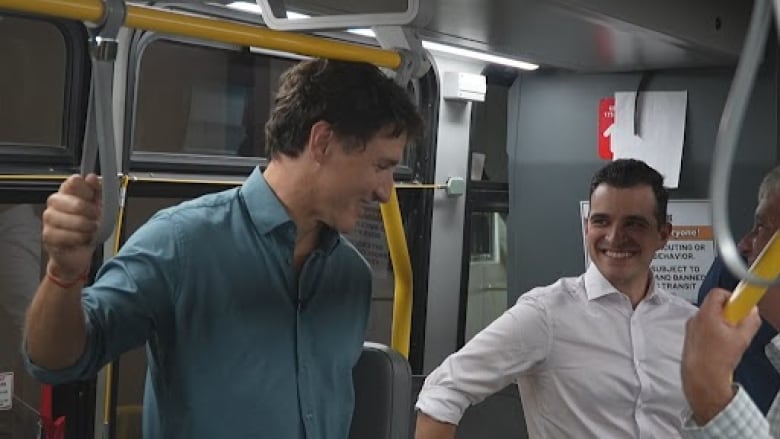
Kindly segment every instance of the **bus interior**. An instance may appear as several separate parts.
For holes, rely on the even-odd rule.
[[[254,167],[267,165],[264,128],[282,72],[302,59],[314,56],[360,59],[341,47],[327,52],[328,43],[375,50],[377,63],[391,75],[407,75],[406,86],[426,124],[423,138],[409,146],[394,175],[411,273],[407,351],[401,355],[411,377],[400,426],[386,437],[413,438],[413,405],[426,375],[514,303],[523,292],[584,271],[579,201],[586,200],[590,175],[608,160],[598,154],[598,102],[619,92],[686,91],[687,99],[679,183],[671,192],[672,200],[707,199],[719,125],[757,1],[658,0],[651,2],[608,0],[388,0],[126,1],[127,11],[167,11],[181,17],[203,17],[285,35],[304,35],[326,43],[300,43],[297,50],[278,50],[273,43],[248,45],[145,28],[139,24],[120,26],[108,93],[114,159],[120,188],[115,231],[95,253],[93,268],[112,255],[155,212],[188,199],[240,185]],[[45,270],[47,255],[41,243],[41,215],[48,197],[68,175],[79,172],[94,90],[89,41],[97,19],[113,0],[0,0],[0,271],[0,374],[11,375],[13,405],[0,409],[0,439],[36,438],[42,417],[66,419],[64,438],[141,439],[141,407],[147,370],[144,346],[122,355],[93,380],[46,388],[26,374],[19,350],[25,310]],[[764,174],[778,163],[778,44],[774,23],[763,48],[739,135],[727,202],[732,235],[737,237],[751,226],[755,190]],[[373,267],[374,285],[367,341],[393,347],[396,286],[382,213],[377,203],[349,237]],[[527,438],[518,389],[512,385],[466,411],[457,438]]]

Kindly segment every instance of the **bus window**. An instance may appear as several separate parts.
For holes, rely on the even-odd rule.
[[[472,132],[470,142],[470,178],[467,195],[466,229],[464,235],[464,262],[469,268],[464,274],[461,294],[465,294],[465,318],[461,317],[462,329],[459,335],[459,345],[465,343],[504,312],[508,305],[507,282],[507,241],[506,224],[508,215],[507,132],[507,122],[506,113],[509,89],[514,79],[514,73],[509,73],[495,66],[488,66],[484,73],[487,78],[487,91],[484,103],[474,104],[472,115]]]
[[[156,38],[142,49],[137,83],[136,106],[131,141],[133,152],[242,157],[265,157],[264,125],[268,117],[280,75],[283,71],[295,64],[295,60],[255,54],[249,52],[197,45]]]
[[[41,390],[40,385],[26,372],[20,351],[25,312],[34,294],[41,279],[46,257],[42,249],[41,240],[41,214],[44,206],[37,204],[0,204],[0,287],[0,386],[4,391],[0,393],[0,438],[18,439],[36,437],[38,421],[37,411]]]
[[[507,274],[506,267],[507,255],[506,224],[507,214],[498,212],[471,212],[470,257],[468,280],[468,296],[465,329],[465,342],[470,339],[504,312],[507,308]]]
[[[0,108],[0,148],[10,146],[56,146],[64,148],[65,142],[64,133],[65,85],[68,53],[64,35],[57,26],[49,22],[12,16],[0,16]]]

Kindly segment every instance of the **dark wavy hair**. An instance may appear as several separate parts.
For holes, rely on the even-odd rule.
[[[405,134],[412,141],[422,134],[423,121],[405,90],[384,74],[376,66],[366,63],[315,59],[302,62],[291,68],[282,75],[273,110],[265,127],[267,151],[272,159],[279,154],[296,158],[302,151],[309,138],[311,127],[320,120],[328,122],[338,136],[344,140],[344,147],[348,150],[363,150],[368,141],[378,134],[396,137]]]
[[[603,183],[616,188],[632,188],[641,185],[647,185],[651,187],[655,196],[656,204],[655,214],[659,226],[668,223],[667,218],[667,206],[669,198],[668,192],[663,185],[663,176],[644,162],[639,160],[631,159],[620,159],[612,162],[600,169],[594,176],[590,185],[590,197],[599,185]]]

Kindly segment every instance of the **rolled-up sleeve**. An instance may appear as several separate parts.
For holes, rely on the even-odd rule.
[[[466,409],[501,389],[545,359],[549,352],[552,336],[547,312],[542,302],[536,297],[521,296],[517,304],[511,308],[468,342],[461,350],[450,356],[427,377],[415,406],[418,410],[439,421],[458,425]]]
[[[96,375],[103,366],[125,352],[144,344],[153,332],[159,328],[161,322],[172,317],[179,276],[186,252],[180,250],[180,228],[165,212],[158,214],[133,234],[118,254],[101,267],[92,286],[85,288],[82,293],[82,305],[86,319],[87,339],[85,350],[80,359],[70,368],[59,370],[46,370],[33,363],[23,348],[23,354],[28,371],[40,381],[55,384],[88,378]]]

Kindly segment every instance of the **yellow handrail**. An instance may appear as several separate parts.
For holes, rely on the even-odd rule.
[[[380,206],[384,227],[394,274],[394,300],[392,324],[391,347],[408,358],[409,352],[412,306],[412,269],[396,191],[395,186],[391,192],[390,200]]]
[[[203,16],[134,4],[127,4],[126,27],[244,46],[252,46],[309,56],[350,61],[364,61],[383,67],[395,69],[401,65],[401,56],[397,52],[327,39],[313,36],[273,30],[258,26],[234,22],[229,20]],[[0,0],[0,9],[92,22],[98,22],[103,15],[104,8],[102,0]]]
[[[727,321],[733,324],[739,323],[742,319],[746,317],[752,308],[757,305],[767,290],[766,286],[750,284],[743,280],[738,284],[730,298],[724,310],[724,315]],[[780,273],[780,236],[777,231],[765,246],[750,268],[750,273],[758,277],[765,279],[775,279]]]

